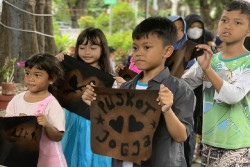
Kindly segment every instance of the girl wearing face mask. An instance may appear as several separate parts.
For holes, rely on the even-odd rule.
[[[205,34],[204,22],[200,15],[194,14],[189,14],[185,19],[187,27],[186,25],[186,27],[188,39],[198,44],[203,44],[208,43],[205,40],[204,34]]]
[[[194,127],[193,131],[184,143],[184,151],[187,164],[187,167],[191,167],[192,165],[192,161],[196,161],[193,158],[196,142],[195,143],[195,138],[197,134],[201,135],[201,123],[202,117],[201,119],[203,109],[202,94],[202,85],[193,90],[196,96],[196,107],[194,113]],[[205,31],[203,19],[199,15],[195,14],[190,14],[185,18],[186,24],[186,28],[188,39],[198,44],[207,44],[208,40],[207,42],[205,36]],[[190,60],[187,66],[188,66],[189,69],[196,61],[195,59],[191,60]]]

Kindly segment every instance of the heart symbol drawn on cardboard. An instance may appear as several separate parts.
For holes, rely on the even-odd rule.
[[[116,120],[113,119],[109,121],[109,125],[116,131],[119,133],[121,133],[122,132],[124,120],[122,116],[118,116],[117,119],[118,120]]]
[[[144,128],[144,124],[142,122],[138,121],[137,122],[135,116],[131,115],[129,117],[129,132],[136,132],[142,130]]]

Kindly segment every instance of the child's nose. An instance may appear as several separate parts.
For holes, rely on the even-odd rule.
[[[229,29],[231,29],[231,23],[227,23],[229,24],[226,24],[226,28]]]
[[[85,50],[85,53],[90,53],[90,48],[87,47]]]
[[[28,78],[29,81],[34,81],[35,79],[34,78],[35,76],[34,75],[30,75]]]
[[[133,55],[138,56],[142,56],[143,54],[142,50],[143,51],[142,49],[138,49],[137,51],[133,53]]]

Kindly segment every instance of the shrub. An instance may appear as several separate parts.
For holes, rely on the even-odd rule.
[[[82,16],[82,18],[81,16],[79,20],[78,18],[78,22],[80,29],[85,29],[89,27],[94,27],[95,25],[95,20],[93,16]]]
[[[68,34],[64,34],[62,37],[58,35],[55,35],[55,41],[58,51],[61,52],[67,50],[70,46],[75,44],[75,40],[72,40],[70,36]]]

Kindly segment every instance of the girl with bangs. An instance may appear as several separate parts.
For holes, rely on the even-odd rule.
[[[62,142],[63,151],[67,161],[69,167],[99,167],[103,166],[107,167],[111,166],[111,158],[95,154],[91,151],[90,142],[90,120],[89,120],[65,109],[64,108],[66,120],[66,128],[65,133],[63,137]],[[98,69],[108,73],[113,73],[110,63],[109,58],[109,50],[106,37],[103,32],[99,29],[90,27],[81,32],[76,41],[75,56],[76,60],[82,61]],[[62,52],[56,56],[59,60],[63,60],[65,55],[68,53]]]

